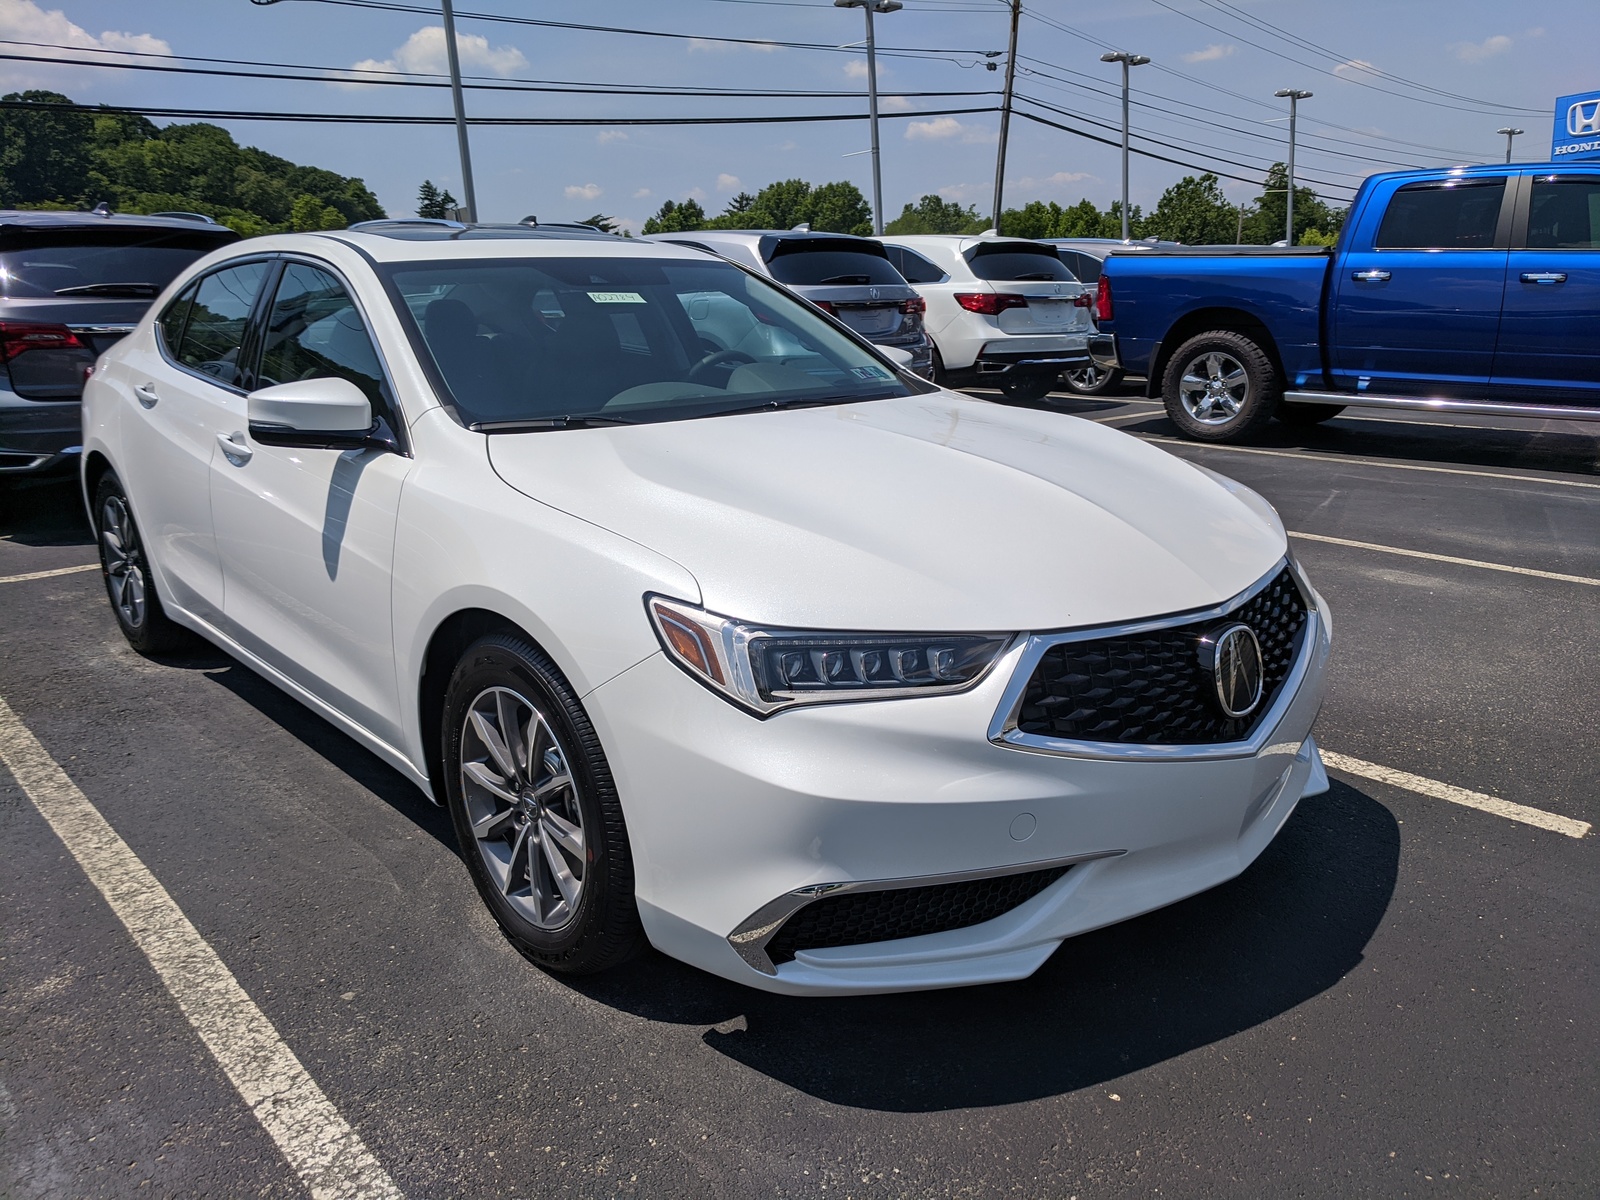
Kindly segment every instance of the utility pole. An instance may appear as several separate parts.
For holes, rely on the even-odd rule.
[[[1148,57],[1121,51],[1101,54],[1101,61],[1122,63],[1122,147],[1121,162],[1122,170],[1121,235],[1124,242],[1130,240],[1129,190],[1130,120],[1130,68],[1147,64],[1152,60]]]
[[[1506,137],[1507,141],[1505,162],[1509,164],[1512,160],[1513,142],[1514,137],[1523,134],[1526,130],[1510,127],[1502,127],[1495,132]]]
[[[881,236],[883,232],[883,217],[877,84],[875,53],[874,13],[888,14],[903,8],[902,0],[834,0],[835,7],[844,8],[861,7],[865,13],[871,143],[873,206],[873,236]]]
[[[1294,244],[1294,227],[1293,223],[1295,178],[1295,155],[1297,104],[1299,100],[1312,97],[1313,92],[1297,89],[1279,89],[1274,94],[1277,98],[1290,98],[1289,143],[1287,170],[1286,240],[1290,246]]]
[[[993,228],[999,232],[1003,200],[1003,181],[1013,94],[1017,52],[1018,28],[1023,0],[1010,0],[1011,13],[1009,47],[1003,95],[995,176],[993,207]]]

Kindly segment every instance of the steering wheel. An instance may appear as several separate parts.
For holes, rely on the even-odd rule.
[[[737,350],[729,349],[715,351],[704,356],[691,367],[687,375],[687,382],[698,382],[701,375],[715,367],[733,364],[753,364],[757,361],[753,356]]]

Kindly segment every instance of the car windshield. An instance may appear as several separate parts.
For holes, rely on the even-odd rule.
[[[177,275],[200,256],[234,238],[224,230],[220,236],[178,231],[121,227],[98,230],[8,230],[0,247],[0,294],[7,298],[99,295],[110,298],[153,298]]]
[[[841,403],[908,395],[923,387],[889,368],[873,352],[780,289],[724,261],[598,257],[528,258],[393,264],[386,274],[463,422],[484,429],[661,421],[772,407]]]

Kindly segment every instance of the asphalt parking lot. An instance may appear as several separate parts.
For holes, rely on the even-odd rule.
[[[371,1153],[376,1173],[349,1196],[463,1197],[646,1196],[1593,1196],[1600,1193],[1600,981],[1596,978],[1600,877],[1600,769],[1600,427],[1575,423],[1388,416],[1358,409],[1308,433],[1276,425],[1249,447],[1181,443],[1156,404],[1131,396],[1087,401],[1059,394],[1043,405],[1112,425],[1255,487],[1276,505],[1335,617],[1335,662],[1317,740],[1330,755],[1332,791],[1304,803],[1265,855],[1238,880],[1174,907],[1067,943],[1033,979],[1000,987],[852,1000],[794,1000],[748,991],[653,954],[614,974],[569,983],[542,974],[511,950],[476,897],[443,812],[340,733],[219,652],[151,662],[128,650],[106,605],[72,480],[0,490],[0,717],[31,734],[141,860]],[[0,765],[0,1197],[303,1196],[308,1192],[133,939],[25,789]]]

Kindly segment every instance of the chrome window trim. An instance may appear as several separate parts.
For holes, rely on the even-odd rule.
[[[244,256],[225,260],[187,277],[172,299],[157,312],[153,306],[147,313],[158,354],[168,366],[192,378],[201,380],[233,395],[242,397],[248,394],[245,389],[232,385],[185,364],[177,357],[180,347],[168,347],[161,323],[161,316],[193,286],[197,296],[199,285],[215,274],[260,262],[267,268],[261,288],[253,300],[245,325],[245,336],[240,345],[241,350],[250,343],[263,296],[269,284],[275,286],[273,275],[275,256],[269,253],[252,252]],[[185,315],[184,332],[180,337],[186,336],[189,317]]]
[[[1101,760],[1173,761],[1216,760],[1255,757],[1267,743],[1292,704],[1310,668],[1322,627],[1314,592],[1291,556],[1285,555],[1255,584],[1226,602],[1213,607],[1132,622],[1025,635],[1023,649],[988,729],[989,742],[1004,748],[1059,757]],[[1309,613],[1298,655],[1270,708],[1265,712],[1249,738],[1236,742],[1205,744],[1130,744],[1059,738],[1022,732],[1016,725],[1024,694],[1044,653],[1063,643],[1143,633],[1225,617],[1248,603],[1273,582],[1287,565]]]
[[[766,947],[785,923],[799,911],[816,900],[833,895],[893,890],[958,883],[990,878],[999,878],[1120,856],[1128,852],[1124,849],[1113,849],[1025,863],[932,875],[890,879],[815,884],[795,889],[762,906],[726,936],[729,946],[749,965],[767,976],[777,976],[778,970],[767,954]]]

